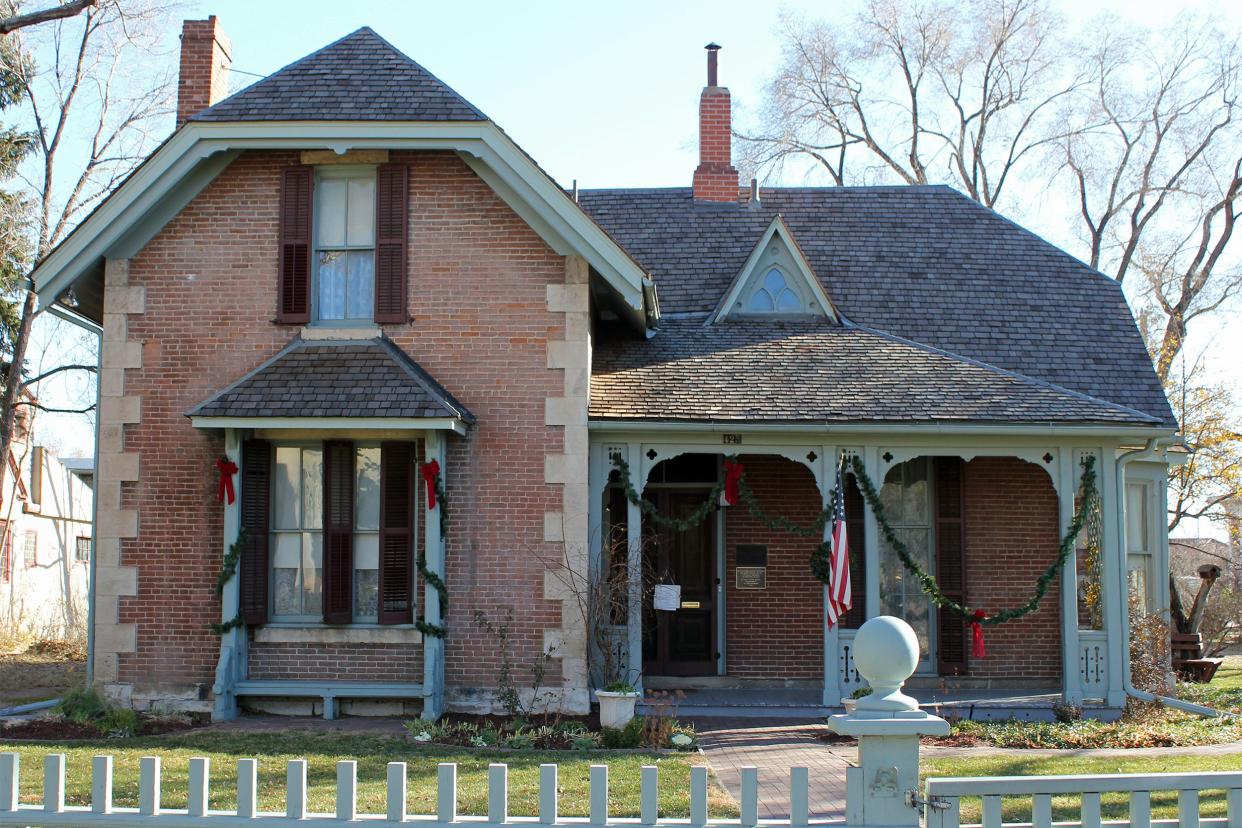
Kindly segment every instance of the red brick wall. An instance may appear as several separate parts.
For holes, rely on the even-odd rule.
[[[543,562],[558,550],[543,543],[543,512],[561,509],[560,487],[544,485],[544,454],[562,449],[561,429],[543,426],[545,397],[562,395],[562,372],[546,369],[546,342],[563,336],[562,316],[546,311],[546,285],[564,281],[564,262],[452,153],[392,153],[411,165],[410,325],[385,326],[386,333],[439,380],[479,418],[468,438],[451,440],[447,465],[449,626],[447,668],[449,685],[493,685],[501,656],[470,620],[474,608],[514,607],[514,662],[529,665],[541,649],[544,628],[561,626],[561,603],[543,600]],[[138,596],[121,600],[120,621],[137,623],[138,652],[120,657],[120,680],[138,685],[211,683],[219,642],[206,625],[220,616],[213,587],[221,556],[221,508],[215,497],[214,459],[222,452],[222,440],[192,428],[184,412],[274,354],[299,328],[272,324],[276,302],[278,175],[282,167],[298,160],[294,153],[252,152],[243,155],[160,232],[131,263],[130,283],[146,287],[146,313],[129,317],[130,338],[144,342],[143,368],[126,371],[126,393],[141,396],[142,423],[125,427],[125,450],[141,452],[141,481],[122,484],[122,507],[139,509],[139,538],[122,542],[122,565],[138,567]]]
[[[384,682],[421,682],[423,677],[422,647],[394,644],[344,644],[264,643],[251,645],[249,662],[250,678],[272,680],[290,679],[361,680]]]
[[[758,679],[818,679],[823,674],[822,586],[811,576],[808,561],[816,542],[767,529],[743,508],[731,508],[726,515],[727,673],[732,677]],[[1014,458],[976,458],[965,466],[966,551],[968,603],[988,610],[1017,606],[1028,599],[1037,577],[1055,558],[1058,542],[1058,505],[1050,478],[1043,469]],[[976,678],[1045,679],[1060,676],[1059,587],[1052,586],[1038,611],[1025,619],[986,629],[987,659],[971,661],[968,675]],[[808,468],[779,457],[743,457],[749,483],[768,515],[782,514],[806,526],[816,517],[821,498]],[[733,579],[737,544],[768,544],[768,590],[737,590]]]
[[[727,674],[732,677],[759,679],[822,679],[823,671],[822,585],[810,572],[809,561],[817,541],[771,530],[752,517],[743,505],[726,510],[726,528]],[[779,456],[743,456],[748,484],[767,515],[782,515],[803,526],[813,523],[821,508],[821,497],[809,468]],[[766,544],[768,548],[767,588],[763,590],[736,590],[735,569],[737,544]]]
[[[1018,606],[1030,598],[1036,579],[1056,557],[1059,541],[1057,496],[1045,469],[1012,457],[980,457],[965,464],[965,491],[967,604],[992,611]],[[1059,583],[1054,582],[1036,612],[1014,622],[985,628],[987,658],[970,660],[969,676],[1014,679],[1053,678],[1061,676],[1061,652]]]

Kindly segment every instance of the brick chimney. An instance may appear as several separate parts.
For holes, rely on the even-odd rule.
[[[728,89],[718,85],[717,59],[720,46],[710,42],[706,47],[707,53],[707,84],[701,94],[699,109],[699,128],[700,162],[694,173],[693,182],[694,200],[737,203],[739,196],[739,180],[737,171],[731,164],[731,97]]]
[[[228,85],[228,72],[231,65],[231,43],[218,24],[217,17],[213,15],[205,20],[185,20],[183,24],[177,106],[177,127],[181,126],[190,117],[226,97]]]

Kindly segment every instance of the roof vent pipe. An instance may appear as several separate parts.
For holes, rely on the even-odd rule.
[[[760,203],[760,192],[757,178],[752,177],[750,184],[750,188],[749,205],[757,207]]]
[[[713,42],[704,47],[708,51],[707,62],[707,86],[712,87],[718,86],[718,51],[723,47]]]

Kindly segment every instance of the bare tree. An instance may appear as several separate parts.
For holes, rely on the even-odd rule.
[[[153,130],[171,110],[172,75],[157,45],[169,7],[158,0],[99,0],[77,15],[6,36],[27,38],[22,44],[35,60],[8,67],[20,80],[35,150],[24,177],[34,203],[33,229],[35,261],[41,260],[87,212],[137,166],[153,146]],[[0,403],[0,457],[10,449],[15,411],[21,405],[43,406],[38,401],[22,397],[27,348],[38,311],[33,286],[28,285],[20,295],[21,315]],[[93,405],[56,411],[86,413]],[[0,463],[0,485],[7,470]]]
[[[1211,25],[1186,17],[1160,38],[1121,30],[1115,21],[1102,22],[1087,40],[1098,45],[1087,55],[1088,93],[1077,96],[1067,116],[1083,126],[1067,134],[1060,147],[1065,170],[1073,182],[1079,225],[1085,238],[1088,263],[1124,284],[1132,271],[1140,273],[1144,281],[1139,290],[1161,315],[1161,329],[1152,342],[1153,362],[1164,381],[1184,343],[1189,321],[1222,307],[1242,286],[1242,269],[1228,265],[1227,254],[1242,201],[1242,132],[1239,127],[1238,93],[1242,64],[1242,47]]]
[[[11,13],[7,10],[0,19],[0,35],[8,34],[16,30],[74,16],[97,4],[98,0],[72,0],[57,6],[53,6],[25,13]]]
[[[1052,37],[1058,23],[1040,0],[977,0],[967,5],[937,0],[871,0],[861,17],[844,26],[784,16],[784,61],[766,93],[758,128],[738,134],[747,167],[777,169],[789,161],[810,161],[836,185],[889,179],[908,184],[949,183],[987,206],[997,205],[1009,183],[1038,149],[1064,137],[1064,122],[1056,116],[1057,102],[1081,86],[1082,78],[1065,73],[1064,53]]]
[[[1168,528],[1171,532],[1184,520],[1206,519],[1226,525],[1230,520],[1229,508],[1242,494],[1242,435],[1236,428],[1237,401],[1228,386],[1204,380],[1201,360],[1189,365],[1182,359],[1166,383],[1166,391],[1182,429],[1183,440],[1188,452],[1184,463],[1169,467]]]

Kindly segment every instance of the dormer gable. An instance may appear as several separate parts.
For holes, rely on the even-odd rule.
[[[745,319],[768,318],[799,319],[825,319],[833,323],[840,323],[840,317],[782,217],[778,214],[769,225],[725,293],[709,320],[713,324],[730,318]]]

